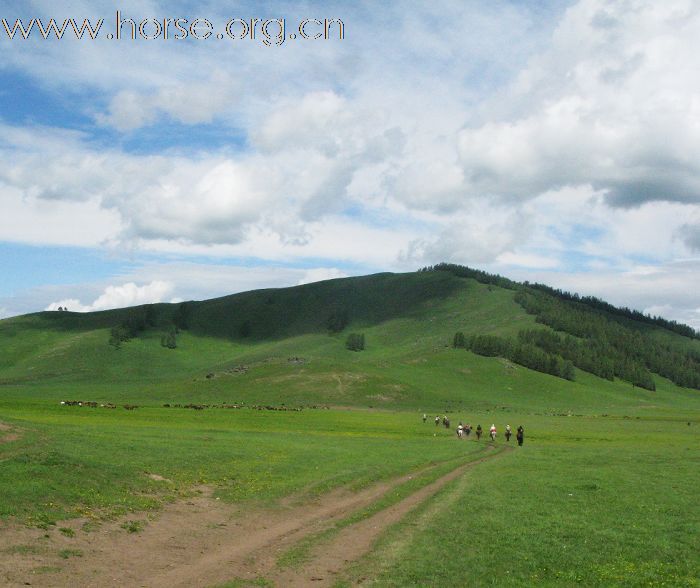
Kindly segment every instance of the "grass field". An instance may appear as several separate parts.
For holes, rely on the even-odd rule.
[[[543,416],[494,411],[469,415],[472,422],[523,423],[527,428],[526,445],[497,460],[479,465],[469,475],[452,484],[384,538],[378,549],[360,566],[362,577],[376,575],[378,585],[431,585],[435,578],[469,578],[478,585],[502,585],[510,580],[526,585],[649,585],[696,586],[700,567],[700,510],[695,499],[700,461],[700,424],[697,413],[688,427],[686,415],[657,417]],[[355,410],[310,410],[284,413],[271,411],[210,409],[203,411],[157,408],[112,411],[51,405],[42,411],[35,408],[3,412],[3,419],[22,427],[23,438],[0,447],[2,513],[56,532],[63,517],[84,516],[98,518],[158,507],[202,483],[213,484],[222,500],[270,504],[291,493],[322,493],[338,485],[362,486],[434,463],[448,465],[470,457],[483,443],[456,440],[452,432],[420,422],[417,413]],[[153,481],[147,474],[157,474],[173,482]]]
[[[77,407],[52,408],[44,411],[13,412],[13,421],[26,430],[22,440],[2,448],[3,470],[0,491],[5,498],[0,514],[26,516],[29,521],[91,513],[105,515],[157,505],[159,499],[199,484],[217,484],[219,496],[227,500],[267,501],[295,492],[322,492],[339,485],[359,486],[432,463],[457,459],[470,449],[450,443],[452,435],[441,429],[439,439],[413,415],[402,413],[385,414],[362,411],[313,410],[284,413],[266,411],[211,409],[202,412],[183,409],[140,409],[132,413]],[[152,480],[147,474],[156,474],[174,482],[166,485]]]
[[[700,424],[687,425],[682,419],[553,418],[529,419],[530,430],[536,431],[522,449],[480,468],[473,476],[465,477],[424,508],[423,512],[393,531],[356,574],[366,575],[369,567],[381,586],[429,585],[437,578],[461,578],[478,585],[562,585],[611,586],[697,586],[700,573],[700,510],[695,499],[700,461]]]
[[[191,330],[180,333],[176,350],[161,347],[159,331],[148,332],[116,349],[108,344],[110,315],[34,315],[0,322],[0,422],[12,428],[0,431],[0,519],[60,533],[61,521],[80,516],[95,521],[158,509],[207,483],[224,503],[274,507],[286,495],[316,496],[338,487],[361,488],[436,464],[433,475],[479,456],[484,444],[457,440],[452,432],[431,423],[436,414],[487,426],[526,426],[525,446],[473,467],[383,536],[376,549],[350,569],[339,585],[369,578],[381,586],[478,584],[493,585],[697,586],[700,573],[700,512],[695,495],[700,471],[700,395],[657,376],[655,393],[577,371],[574,382],[532,371],[498,358],[486,358],[449,346],[455,331],[512,335],[535,322],[512,299],[512,291],[448,277],[418,274],[416,291],[403,290],[400,309],[391,307],[392,296],[379,286],[387,275],[352,294],[355,305],[382,296],[372,312],[359,313],[342,334],[330,335],[319,329],[314,305],[323,303],[324,289],[311,287],[312,301],[296,292],[265,292],[263,309],[251,296],[241,302],[267,336],[244,339],[206,332],[205,318],[230,331],[239,325],[239,318],[225,318],[227,298],[208,305]],[[264,315],[264,307],[293,303],[298,305],[285,329],[275,331],[278,314]],[[364,332],[368,348],[359,354],[344,349],[344,332]],[[117,409],[63,406],[62,399],[117,404]],[[244,408],[165,408],[164,404],[244,404]],[[255,410],[251,406],[304,407],[301,411]],[[280,562],[304,562],[303,548]],[[423,484],[417,477],[403,492]],[[312,540],[328,540],[333,530]],[[339,285],[324,285],[331,295]]]

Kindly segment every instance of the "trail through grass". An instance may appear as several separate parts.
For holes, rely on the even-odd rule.
[[[393,532],[376,552],[354,570],[355,577],[376,575],[379,586],[431,585],[435,578],[467,578],[472,585],[497,585],[676,586],[697,586],[700,570],[700,510],[694,497],[700,463],[700,431],[681,422],[554,418],[530,424],[537,432],[524,446],[501,460],[481,465],[425,508],[422,515],[406,522]]]

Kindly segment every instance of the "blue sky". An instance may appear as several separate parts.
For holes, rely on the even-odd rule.
[[[210,297],[258,287],[286,286],[320,279],[380,271],[407,271],[446,260],[589,294],[700,326],[700,162],[690,155],[700,150],[700,39],[700,10],[692,0],[626,2],[611,0],[376,2],[272,2],[200,3],[146,2],[9,2],[2,13],[11,28],[15,19],[105,19],[102,35],[97,40],[43,40],[35,29],[29,39],[10,39],[0,25],[0,204],[0,317],[67,305],[77,311],[140,303]],[[137,22],[154,18],[207,18],[219,33],[230,18],[285,18],[285,43],[266,47],[259,29],[256,39],[108,40],[117,9]],[[301,19],[343,19],[345,38],[291,40]]]

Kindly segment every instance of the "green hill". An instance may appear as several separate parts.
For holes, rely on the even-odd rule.
[[[347,585],[374,578],[381,585],[432,585],[439,561],[442,583],[453,584],[466,577],[489,578],[494,585],[697,585],[698,530],[694,492],[699,458],[700,392],[697,388],[700,341],[690,328],[538,285],[522,284],[462,267],[443,265],[414,273],[365,276],[179,304],[160,304],[95,313],[46,312],[0,320],[0,521],[10,521],[2,538],[9,564],[0,570],[2,578],[19,578],[16,562],[22,560],[32,582],[66,585],[65,556],[82,554],[75,542],[159,524],[152,511],[196,493],[204,485],[239,512],[273,509],[341,488],[346,492],[404,477],[405,481],[371,504],[278,554],[270,579],[285,565],[298,561],[349,526],[423,490],[439,476],[468,461],[473,465],[387,532],[350,574]],[[457,439],[453,428],[459,421],[486,426],[524,425],[526,442]],[[436,414],[450,416],[452,429],[431,424]],[[102,565],[86,549],[84,561],[92,571]],[[13,539],[13,528],[32,532],[33,540]],[[365,349],[349,350],[346,344],[354,333]],[[117,517],[119,527],[99,526]]]
[[[508,407],[520,410],[592,412],[643,410],[648,407],[700,406],[700,342],[689,328],[538,286],[526,285],[457,266],[439,266],[418,272],[338,279],[290,288],[253,291],[206,301],[153,305],[93,313],[44,312],[0,321],[0,402],[15,399],[70,399],[149,404],[172,402],[234,402],[300,405],[366,406],[440,411],[473,407]],[[351,352],[344,346],[350,332],[365,335],[365,351]],[[464,333],[463,344],[453,347],[456,332]]]

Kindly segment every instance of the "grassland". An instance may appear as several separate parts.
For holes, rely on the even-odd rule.
[[[481,357],[449,345],[455,331],[512,336],[536,323],[513,300],[512,291],[446,275],[414,274],[403,276],[380,275],[353,282],[341,280],[284,291],[268,291],[203,303],[173,349],[162,348],[157,327],[115,349],[107,344],[110,328],[126,311],[91,314],[44,313],[0,321],[0,421],[12,427],[13,440],[0,444],[0,518],[59,533],[60,521],[77,516],[95,520],[158,508],[208,483],[223,502],[272,505],[289,494],[315,495],[343,485],[359,488],[434,464],[446,469],[477,454],[477,443],[456,441],[452,432],[421,422],[420,415],[448,414],[453,421],[527,427],[526,445],[496,461],[480,464],[467,476],[453,483],[392,532],[347,580],[369,575],[380,585],[444,585],[463,580],[478,585],[698,585],[700,516],[694,494],[700,462],[700,395],[655,376],[657,391],[651,392],[617,380],[611,383],[577,370],[574,382],[525,369],[502,359]],[[328,335],[324,309],[339,295],[353,312],[344,332]],[[368,346],[360,354],[345,350],[344,339],[348,331],[364,332]],[[117,404],[117,409],[65,406],[59,401],[72,399]],[[162,405],[187,404],[237,404],[245,407],[195,410]],[[305,407],[300,411],[254,410],[252,406]],[[239,336],[243,319],[253,324],[251,336]],[[654,335],[686,345],[675,335],[660,330]]]
[[[696,422],[690,427],[680,419],[634,419],[575,417],[528,418],[533,434],[522,449],[482,467],[471,476],[462,479],[391,534],[354,575],[375,575],[380,586],[432,585],[436,578],[462,578],[475,585],[697,586],[700,568],[700,511],[694,498],[700,463],[700,425]]]
[[[295,492],[320,493],[342,484],[358,487],[429,464],[459,459],[470,449],[451,443],[453,435],[440,429],[438,438],[412,414],[316,410],[284,413],[252,410],[221,410],[195,411],[183,409],[148,408],[130,412],[71,407],[51,408],[47,410],[6,411],[26,432],[20,441],[2,446],[0,516],[23,516],[30,524],[78,515],[99,517],[159,506],[160,502],[200,484],[215,484],[218,496],[228,501],[270,501]],[[154,481],[148,474],[155,474],[171,482]]]

